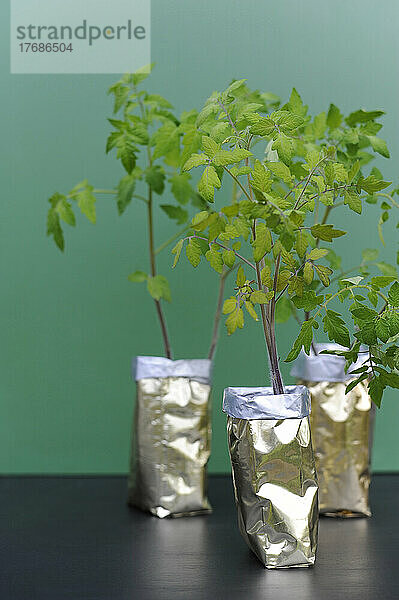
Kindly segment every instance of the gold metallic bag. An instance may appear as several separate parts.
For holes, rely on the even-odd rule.
[[[361,382],[345,396],[345,387],[355,377],[350,375],[350,371],[359,367],[362,361],[352,367],[346,375],[344,371],[345,360],[338,356],[320,354],[316,355],[312,352],[310,356],[301,354],[291,373],[301,383],[307,386],[310,392],[312,405],[311,425],[320,490],[320,512],[328,516],[344,517],[371,516],[369,501],[370,465],[374,412],[367,390],[367,381]],[[316,344],[316,351],[338,349],[339,346],[332,344]]]
[[[318,532],[318,487],[313,455],[309,422],[310,403],[308,390],[303,386],[288,386],[284,395],[274,395],[271,388],[227,388],[224,392],[223,409],[227,414],[228,443],[232,467],[233,481],[240,532],[250,548],[267,568],[309,567],[315,563]]]
[[[183,360],[175,361],[158,357],[138,357],[134,360],[133,368],[137,391],[132,439],[131,465],[128,484],[129,491],[128,503],[162,518],[209,513],[211,509],[206,492],[207,479],[206,468],[210,453],[211,424],[210,419],[210,390],[211,360]]]

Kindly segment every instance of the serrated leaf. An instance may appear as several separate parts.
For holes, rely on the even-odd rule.
[[[214,167],[210,165],[205,168],[205,169],[198,184],[198,192],[207,202],[214,203],[214,188],[221,188],[221,183],[219,178]]]
[[[323,224],[317,224],[311,227],[311,232],[314,237],[331,243],[332,239],[340,237],[346,234],[346,232],[338,229],[334,229],[333,225],[327,224],[321,225]]]
[[[174,220],[179,224],[183,224],[187,222],[188,216],[187,211],[183,209],[179,206],[170,205],[166,205],[162,204],[160,207],[167,215],[170,219]]]
[[[243,267],[241,265],[238,269],[236,279],[236,283],[237,287],[242,287],[245,285],[246,279]]]
[[[174,260],[172,267],[174,269],[177,264],[177,263],[179,260],[183,246],[184,242],[184,240],[182,239],[177,242],[177,243],[173,248],[171,252],[175,255]]]
[[[213,139],[208,136],[203,136],[202,139],[202,148],[205,153],[209,158],[213,158],[218,151],[219,149],[219,144],[216,143]]]
[[[327,309],[325,317],[323,318],[324,330],[327,333],[329,340],[334,341],[339,344],[347,348],[351,347],[350,346],[350,339],[349,332],[344,321],[342,319],[339,314],[334,311]]]
[[[200,154],[194,153],[188,159],[185,163],[182,169],[184,171],[188,171],[195,167],[200,166],[206,164],[209,160],[209,158],[204,154]]]
[[[269,302],[274,295],[274,291],[273,290],[266,293],[261,290],[255,290],[255,291],[251,293],[250,299],[253,304],[265,304]]]
[[[86,185],[86,187],[77,193],[76,197],[77,203],[81,211],[88,219],[88,220],[94,224],[96,223],[96,210],[95,206],[96,202],[96,198],[92,192],[93,188],[92,186]]]
[[[327,116],[327,126],[332,130],[337,129],[341,124],[343,119],[343,115],[340,112],[339,108],[333,104],[330,104],[329,110]]]
[[[375,330],[378,338],[384,342],[384,343],[387,342],[390,337],[390,328],[388,320],[386,319],[384,315],[383,315],[379,317],[379,318],[375,323]]]
[[[314,248],[307,254],[307,258],[311,260],[317,260],[326,256],[329,252],[329,250],[325,249]]]
[[[234,311],[237,307],[237,299],[234,297],[230,297],[224,301],[223,308],[223,314],[228,314]]]
[[[169,181],[171,185],[171,189],[172,193],[176,199],[180,204],[186,204],[192,195],[193,191],[191,186],[189,182],[190,180],[190,175],[187,173],[175,173],[170,177]]]
[[[119,182],[118,186],[117,203],[118,212],[120,215],[123,214],[127,207],[130,203],[132,199],[136,184],[136,177],[134,171],[130,175],[128,174],[122,178]]]
[[[141,271],[135,271],[128,275],[128,280],[131,282],[143,282],[147,280],[148,276],[145,272]]]
[[[274,122],[270,118],[266,117],[260,117],[259,120],[250,127],[250,133],[256,135],[263,137],[270,137],[276,130],[276,126]]]
[[[150,294],[154,299],[158,301],[162,298],[169,302],[171,301],[171,294],[169,285],[168,281],[164,276],[160,275],[153,276],[155,277],[148,276],[147,281],[147,287]]]
[[[260,222],[256,224],[255,234],[256,236],[252,243],[253,249],[253,255],[255,262],[259,262],[265,255],[266,253],[270,252],[272,245],[272,239],[271,234],[269,229],[265,223]]]
[[[390,276],[376,276],[371,278],[371,284],[379,289],[386,287],[388,285],[397,279],[396,277]]]
[[[380,154],[384,157],[386,158],[390,158],[390,155],[386,142],[380,138],[376,136],[368,136],[368,138],[374,151],[378,152]]]
[[[222,273],[223,269],[223,261],[222,254],[216,249],[215,245],[212,245],[211,249],[206,252],[205,256],[208,261],[213,269],[218,273]]]
[[[252,303],[248,301],[245,301],[245,307],[247,311],[250,315],[255,321],[258,321],[258,317],[256,312],[254,308]]]
[[[159,165],[155,165],[148,167],[145,171],[145,179],[147,183],[156,194],[160,195],[163,193],[165,185],[165,175],[162,169]]]
[[[380,407],[382,399],[383,392],[385,387],[382,382],[380,377],[375,377],[370,380],[368,387],[368,391],[372,401],[377,405],[375,406]]]
[[[279,133],[273,143],[272,149],[277,151],[279,158],[285,163],[289,163],[293,155],[294,151],[293,140],[287,136],[283,133]]]
[[[222,254],[223,261],[226,266],[230,268],[234,267],[235,261],[235,254],[233,250],[224,250]]]
[[[310,262],[306,262],[304,266],[303,273],[303,278],[306,284],[309,285],[312,283],[314,274],[313,266]]]
[[[227,328],[228,336],[235,332],[237,328],[243,328],[244,324],[244,317],[242,309],[237,307],[227,318],[225,324]]]
[[[373,175],[370,175],[366,178],[360,179],[358,183],[359,187],[369,194],[380,191],[385,188],[389,186],[392,182],[388,182],[378,179]]]
[[[284,163],[280,162],[267,162],[267,168],[276,176],[284,181],[285,183],[290,184],[292,183],[292,176],[289,168]]]
[[[397,307],[399,306],[399,284],[396,280],[390,288],[388,292],[388,298],[391,305]]]
[[[225,166],[241,162],[243,160],[252,156],[251,152],[244,149],[237,148],[231,151],[223,150],[218,150],[215,154],[212,159],[213,164],[217,166]]]
[[[359,196],[355,191],[351,190],[346,190],[344,193],[344,204],[349,206],[350,209],[358,214],[361,214],[362,210],[362,204],[361,200]]]
[[[286,296],[282,296],[276,303],[275,315],[275,319],[276,323],[283,323],[289,320],[292,314],[292,308],[290,300]]]
[[[308,238],[306,234],[303,230],[299,230],[296,236],[296,243],[295,245],[296,251],[299,257],[302,258],[304,257],[308,246]]]
[[[251,180],[251,186],[262,192],[268,193],[271,189],[272,185],[272,179],[269,173],[264,166],[258,159],[255,162]]]
[[[199,265],[201,258],[201,247],[198,241],[192,238],[186,246],[186,254],[188,259],[194,268]]]

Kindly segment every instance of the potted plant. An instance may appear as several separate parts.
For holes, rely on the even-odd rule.
[[[171,104],[160,95],[147,92],[139,87],[151,70],[147,67],[135,73],[125,75],[109,89],[114,98],[114,118],[108,119],[113,128],[107,140],[106,152],[115,151],[125,172],[115,189],[106,190],[95,188],[86,180],[78,184],[66,195],[57,192],[51,196],[47,222],[47,231],[60,249],[65,249],[62,222],[74,227],[76,220],[74,210],[75,205],[94,224],[96,220],[96,202],[100,196],[115,196],[119,214],[123,214],[134,199],[146,206],[149,245],[148,252],[149,270],[135,270],[128,277],[131,282],[145,283],[154,304],[164,347],[164,357],[140,356],[135,358],[132,365],[137,394],[132,439],[131,466],[129,477],[128,502],[159,517],[206,513],[210,511],[206,488],[206,467],[210,452],[210,392],[211,370],[217,344],[225,281],[232,269],[226,266],[218,270],[219,289],[208,357],[204,359],[173,360],[172,347],[163,303],[172,301],[168,279],[157,271],[157,255],[182,234],[187,228],[189,204],[200,208],[207,204],[192,187],[189,173],[180,173],[180,163],[186,159],[199,141],[195,126],[197,111],[185,112],[178,118],[173,114]],[[154,214],[159,208],[179,226],[179,232],[156,248],[154,237]],[[176,202],[159,204],[156,198],[165,195],[167,185]],[[184,145],[180,142],[184,133]]]
[[[195,167],[203,168],[197,189],[210,206],[196,215],[192,222],[192,232],[182,238],[174,248],[175,263],[185,244],[189,260],[195,248],[200,257],[203,252],[211,266],[218,263],[230,252],[239,263],[234,294],[225,301],[223,310],[229,335],[244,327],[244,312],[261,324],[268,356],[271,387],[227,388],[224,394],[224,409],[228,416],[228,436],[240,530],[244,538],[266,567],[271,568],[313,565],[316,553],[318,517],[318,489],[312,449],[309,422],[309,392],[305,386],[285,386],[281,375],[276,335],[276,312],[279,301],[286,295],[291,299],[306,299],[306,305],[316,309],[314,315],[303,323],[285,361],[294,361],[302,349],[309,355],[315,329],[322,323],[329,339],[346,347],[346,360],[356,361],[362,343],[368,346],[372,369],[368,374],[370,363],[361,367],[356,382],[370,377],[369,394],[378,403],[385,385],[396,385],[398,377],[394,372],[397,347],[391,344],[386,360],[381,350],[382,340],[374,330],[377,313],[378,323],[384,321],[392,336],[396,326],[399,284],[391,277],[373,278],[369,283],[355,280],[343,282],[335,295],[314,292],[313,281],[318,279],[326,289],[334,270],[319,261],[328,254],[328,249],[319,247],[320,242],[329,245],[346,233],[327,221],[308,224],[308,216],[314,214],[317,199],[331,207],[343,192],[344,202],[353,210],[358,209],[361,192],[371,193],[385,188],[389,184],[371,175],[363,177],[357,164],[349,168],[334,144],[320,143],[316,126],[311,143],[303,140],[298,132],[309,120],[300,96],[294,89],[289,101],[280,109],[261,116],[253,104],[237,107],[235,92],[244,84],[244,80],[235,82],[224,91],[212,94],[196,121],[202,135],[202,151],[193,153],[182,168],[185,173]],[[242,199],[230,206],[212,209],[215,191],[224,185],[228,177],[242,192]],[[334,300],[352,298],[350,312],[358,328],[354,342]],[[359,290],[368,291],[370,303],[382,299],[384,303],[379,313],[367,305]],[[256,142],[267,143],[266,162],[256,158]],[[214,137],[215,124],[224,127],[223,141]],[[390,290],[387,295],[380,290],[390,284]]]
[[[309,357],[303,351],[296,361],[291,372],[298,382],[309,388],[312,402],[311,423],[319,485],[319,500],[320,512],[328,516],[343,517],[370,516],[369,494],[371,450],[375,410],[367,389],[367,378],[345,392],[346,387],[358,378],[352,372],[362,365],[362,351],[358,362],[345,370],[345,358],[325,353],[342,349],[335,343],[318,343],[313,340]],[[302,139],[311,142],[315,129],[325,145],[334,144],[348,171],[358,163],[360,169],[369,164],[377,152],[387,159],[389,155],[386,143],[376,135],[382,127],[377,121],[384,113],[378,110],[370,111],[358,110],[351,112],[345,119],[335,104],[330,106],[328,112],[319,114],[310,122],[298,129]],[[334,292],[341,281],[356,281],[357,276],[366,277],[377,268],[382,275],[397,277],[397,268],[378,259],[378,249],[363,248],[361,263],[343,272],[340,257],[335,253],[330,251],[326,258],[335,269],[329,289]],[[388,220],[391,209],[398,205],[393,197],[386,190],[362,195],[365,205],[380,202],[382,211],[378,223],[379,236],[384,244],[382,225]],[[342,211],[348,209],[345,193],[336,190],[334,204],[317,207],[321,200],[316,198],[316,212],[324,223],[331,212],[340,206]],[[285,319],[289,318],[291,310],[298,319],[298,309],[305,309],[301,320],[308,320],[315,307],[306,305],[306,296],[301,298],[287,299]],[[370,172],[379,182],[383,179],[380,171],[375,166]],[[352,204],[352,210],[360,214],[362,210],[362,203]],[[321,286],[320,282],[314,282],[314,290],[317,296]]]

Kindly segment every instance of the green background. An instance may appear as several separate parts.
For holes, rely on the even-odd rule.
[[[111,116],[111,101],[104,91],[117,77],[92,75],[9,75],[9,13],[3,1],[0,10],[1,36],[2,142],[1,274],[1,370],[0,471],[4,473],[119,473],[127,471],[134,386],[129,374],[132,355],[160,355],[162,347],[154,310],[143,287],[129,283],[126,277],[133,270],[147,267],[144,207],[135,204],[119,219],[112,199],[99,200],[97,227],[80,218],[77,229],[68,229],[64,256],[45,235],[47,199],[55,190],[66,191],[85,176],[98,187],[113,187],[122,173],[119,164],[103,152],[109,127],[104,117]],[[392,160],[378,163],[387,178],[396,180],[399,150],[397,112],[399,94],[397,29],[399,5],[395,0],[334,0],[281,0],[277,3],[263,0],[153,0],[152,57],[157,65],[148,87],[168,97],[179,110],[200,106],[212,90],[224,88],[232,78],[248,78],[250,86],[273,91],[285,99],[294,85],[314,112],[326,109],[331,100],[346,111],[360,107],[386,109],[383,132],[391,150]],[[195,274],[185,260],[169,274],[170,256],[165,252],[160,262],[160,271],[170,276],[175,302],[166,308],[176,358],[205,356],[210,339],[211,313],[216,300],[216,276],[204,266]],[[213,400],[213,451],[210,466],[213,472],[228,471],[224,416],[220,409],[222,389],[228,385],[261,385],[268,382],[260,326],[252,323],[229,339],[223,330],[216,359]],[[395,392],[389,391],[377,419],[373,463],[375,471],[398,470],[399,456],[396,450],[399,405]],[[367,204],[362,219],[343,210],[340,224],[352,232],[341,241],[346,267],[358,261],[361,247],[380,247],[375,224],[378,212]],[[281,357],[288,351],[288,341],[296,332],[295,322],[279,327]],[[155,233],[159,242],[173,233],[173,225],[158,214]],[[387,244],[382,256],[391,260],[396,247],[395,229],[387,223]],[[282,367],[289,381],[287,366]]]

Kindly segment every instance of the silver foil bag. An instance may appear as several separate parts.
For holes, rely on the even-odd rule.
[[[344,371],[345,360],[341,357],[321,354],[316,355],[312,352],[310,357],[302,353],[290,373],[301,383],[307,386],[310,392],[312,404],[311,424],[320,491],[320,512],[328,516],[344,517],[371,516],[369,503],[370,461],[374,416],[374,409],[367,390],[367,380],[359,384],[346,395],[345,390],[348,383],[355,378],[350,372],[359,367],[362,361],[350,368],[346,375]],[[316,344],[316,351],[341,348],[333,344]]]
[[[231,460],[234,490],[240,531],[247,544],[268,569],[311,566],[315,563],[318,532],[318,487],[313,454],[309,421],[310,404],[308,390],[303,386],[288,386],[284,395],[274,395],[271,388],[227,388],[224,393],[223,409],[228,415],[227,426],[229,451]]]
[[[128,503],[162,518],[211,513],[206,489],[207,483],[206,468],[210,453],[211,426],[210,415],[210,392],[211,360],[183,360],[175,361],[158,357],[138,357],[132,362],[137,392],[132,437],[131,467],[128,482]]]

